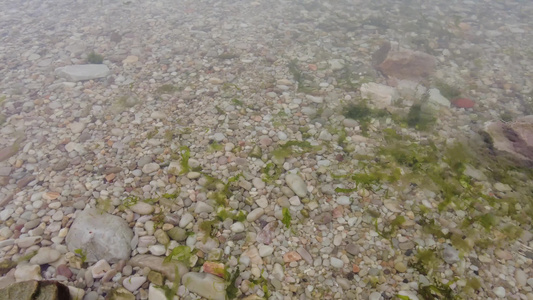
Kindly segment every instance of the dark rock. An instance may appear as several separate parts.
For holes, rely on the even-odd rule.
[[[0,290],[0,300],[10,300],[14,299],[21,300],[59,300],[70,299],[70,295],[68,287],[56,281],[26,281],[24,282],[14,283]]]
[[[18,188],[22,188],[26,186],[31,182],[36,179],[36,176],[32,175],[29,175],[25,176],[16,182]]]

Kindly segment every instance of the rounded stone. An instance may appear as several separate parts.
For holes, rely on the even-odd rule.
[[[131,210],[136,213],[142,215],[146,215],[151,214],[154,212],[155,208],[151,205],[147,203],[143,202],[139,202],[130,207]]]
[[[131,243],[133,236],[133,232],[126,221],[120,217],[116,216],[94,209],[86,209],[78,214],[69,230],[65,240],[69,251],[73,252],[77,249],[84,249],[86,252],[87,262],[96,262],[101,258],[113,263],[123,259],[129,259],[131,252]]]
[[[142,172],[146,174],[149,174],[159,170],[160,168],[159,164],[155,163],[148,163],[142,167]]]

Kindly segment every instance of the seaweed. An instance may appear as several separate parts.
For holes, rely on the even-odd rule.
[[[288,208],[284,207],[283,209],[282,207],[282,215],[283,217],[281,221],[285,225],[287,229],[288,228],[290,227],[292,218],[290,212]]]
[[[91,64],[102,64],[104,59],[104,58],[102,55],[98,54],[93,51],[87,55],[87,62]]]
[[[226,288],[226,293],[227,299],[236,299],[239,291],[239,289],[236,285],[236,281],[240,274],[240,270],[238,266],[237,266],[236,270],[232,273],[229,272],[227,266],[224,270],[224,279],[225,279],[227,283]]]

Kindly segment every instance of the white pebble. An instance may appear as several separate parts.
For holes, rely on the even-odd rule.
[[[332,267],[337,268],[343,268],[344,264],[344,262],[343,261],[339,259],[334,257],[330,257],[330,263]]]
[[[493,289],[493,292],[500,298],[504,298],[506,296],[506,292],[504,288],[500,286],[501,287],[497,287]]]

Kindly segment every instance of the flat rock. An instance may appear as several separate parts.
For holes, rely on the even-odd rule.
[[[301,177],[295,174],[287,174],[285,179],[287,184],[294,192],[294,193],[300,197],[305,197],[307,194],[307,186]]]
[[[87,64],[85,65],[74,65],[56,68],[55,72],[57,76],[74,82],[106,77],[111,73],[109,69],[106,65],[102,64]]]
[[[173,281],[175,278],[175,268],[177,265],[179,274],[183,277],[184,274],[188,272],[188,269],[183,263],[175,261],[171,261],[167,263],[163,262],[165,258],[146,254],[138,255],[129,260],[129,264],[135,267],[142,267],[140,268],[149,267],[151,270],[159,272],[166,276],[169,280]]]
[[[529,116],[520,117],[511,122],[506,123],[500,122],[490,122],[485,124],[485,130],[491,137],[493,141],[493,145],[495,149],[509,153],[517,158],[524,160],[533,161],[533,115],[527,115]]]
[[[224,279],[214,275],[206,273],[190,272],[183,276],[182,281],[183,284],[188,290],[208,299],[217,300],[226,300],[226,292],[225,281]]]
[[[39,281],[31,280],[12,284],[7,287],[0,290],[0,299],[11,299],[26,300],[39,299],[54,300],[71,299],[68,287],[56,281]]]
[[[133,232],[124,219],[95,209],[86,209],[78,214],[71,227],[66,237],[66,243],[69,250],[73,252],[77,249],[83,249],[87,254],[87,262],[95,262],[101,259],[105,259],[109,262],[113,263],[123,259],[129,259],[131,252],[131,241],[133,237]]]
[[[128,291],[133,292],[137,290],[146,282],[147,278],[144,276],[132,276],[125,278],[123,282],[123,285]]]
[[[136,300],[135,296],[131,292],[126,289],[122,287],[118,287],[118,288],[111,290],[106,297],[107,300]]]
[[[29,265],[18,265],[15,271],[14,275],[17,282],[19,282],[31,280],[41,280],[42,278],[41,273],[41,269],[39,265],[31,265],[27,264]]]
[[[436,58],[428,54],[399,47],[397,44],[393,45],[389,42],[385,42],[380,49],[373,54],[373,63],[376,68],[387,76],[399,79],[420,79],[428,76],[434,73],[436,64]]]
[[[398,96],[396,90],[392,87],[376,83],[371,82],[362,84],[360,89],[361,93],[361,97],[365,99],[369,99],[371,104],[379,109],[384,109],[390,106],[394,100],[396,100]]]
[[[56,250],[49,247],[43,247],[38,250],[37,254],[30,259],[30,263],[39,265],[48,264],[52,262],[56,261],[60,258],[61,254],[60,252]]]
[[[147,215],[153,213],[155,209],[153,206],[145,202],[138,202],[130,207],[130,208],[132,211],[141,215]]]

